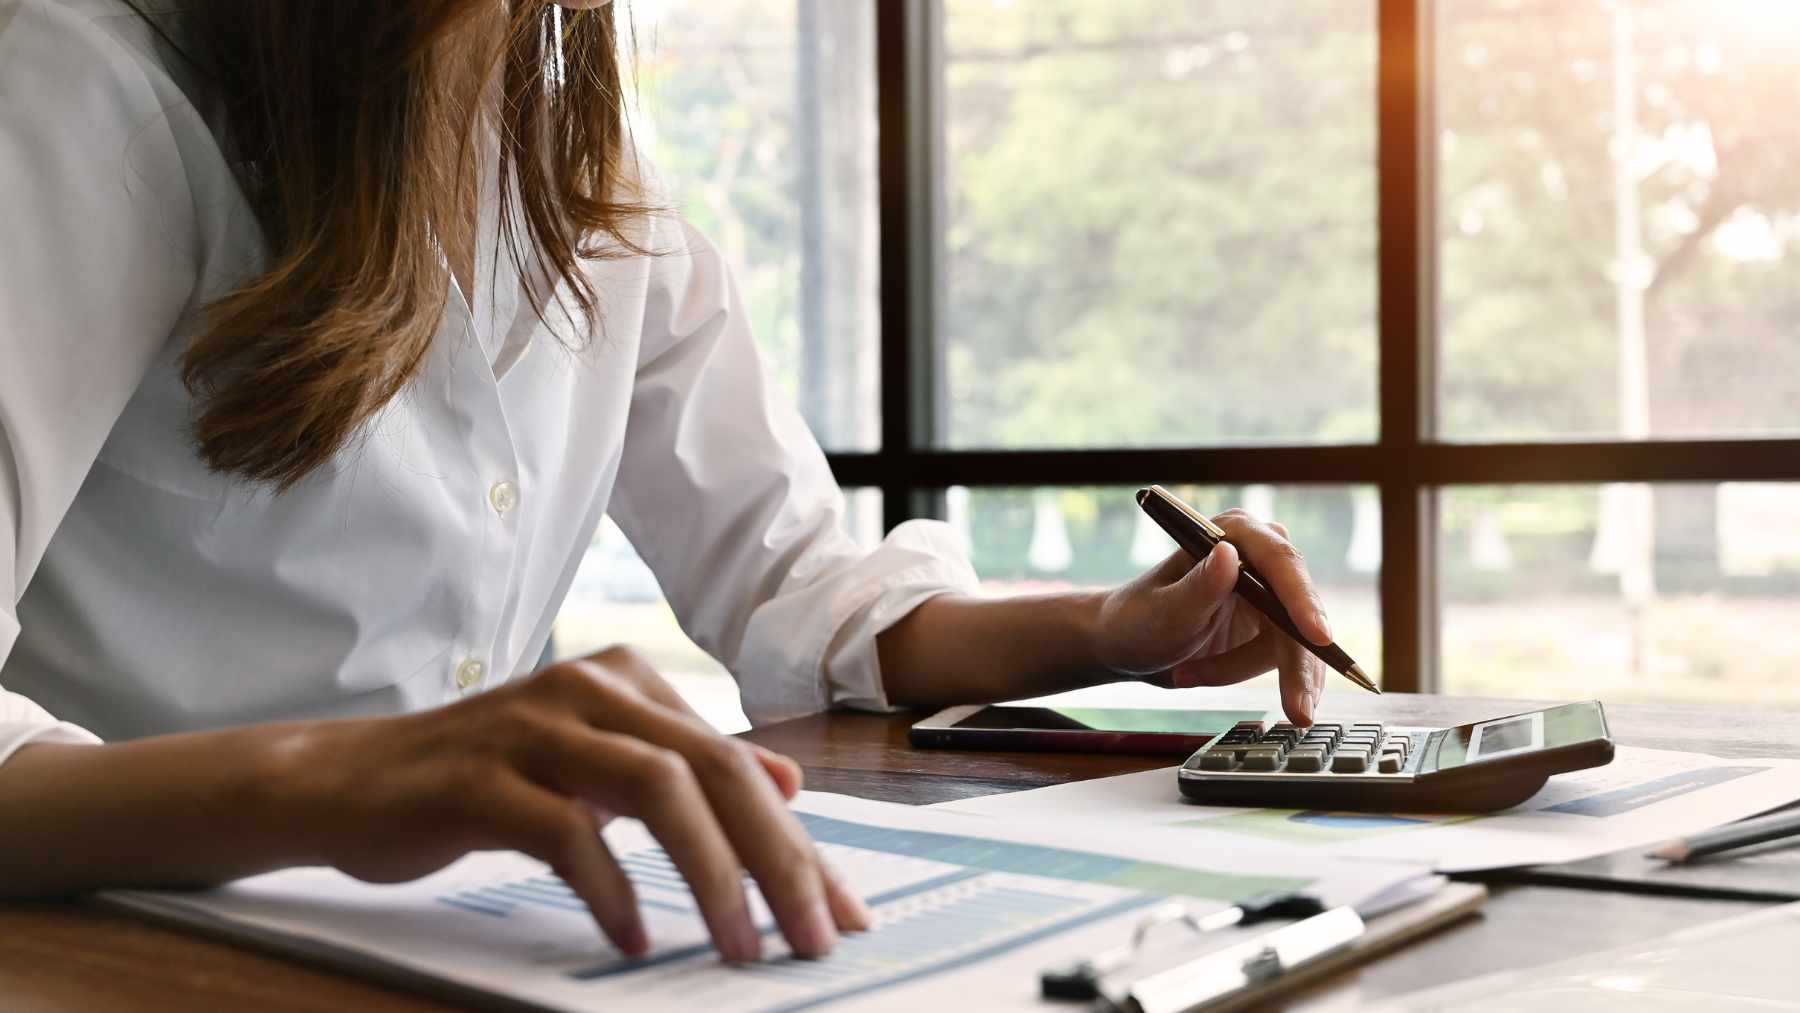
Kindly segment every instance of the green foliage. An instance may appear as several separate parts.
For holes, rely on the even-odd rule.
[[[1372,441],[1376,435],[1375,5],[1363,0],[945,0],[944,350],[951,446],[1089,447]],[[1605,436],[1618,432],[1619,380],[1613,190],[1613,6],[1586,0],[1444,0],[1436,18],[1438,405],[1442,432],[1459,440]],[[1800,259],[1800,176],[1789,165],[1800,144],[1799,18],[1748,0],[1640,0],[1632,5],[1642,148],[1633,154],[1651,270],[1646,309],[1652,430],[1663,435],[1800,430]],[[674,0],[640,53],[657,140],[653,149],[684,210],[739,266],[755,328],[784,382],[799,390],[806,342],[842,339],[801,333],[796,53],[844,41],[799,38],[795,4],[765,0]],[[1466,490],[1443,518],[1447,573],[1466,573],[1469,510],[1499,508],[1517,560],[1583,559],[1598,517],[1592,490]],[[1115,579],[1128,552],[1135,510],[1125,489],[1065,492],[1077,579]],[[1350,527],[1349,494],[1340,489],[1281,495],[1277,508],[1318,568],[1341,573]],[[1023,575],[1033,516],[1027,492],[978,494],[975,541],[983,573]]]

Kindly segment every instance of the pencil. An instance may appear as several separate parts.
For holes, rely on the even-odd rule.
[[[1379,690],[1355,661],[1334,643],[1321,646],[1313,643],[1299,631],[1287,609],[1269,587],[1268,583],[1248,561],[1242,561],[1235,591],[1289,636],[1336,671],[1367,691],[1378,694]],[[1223,529],[1159,485],[1137,492],[1136,500],[1142,509],[1197,561],[1205,559],[1218,542],[1229,540]]]
[[[1794,808],[1720,826],[1688,837],[1672,840],[1647,853],[1647,857],[1659,858],[1675,863],[1685,862],[1698,857],[1787,837],[1800,836],[1800,808]]]

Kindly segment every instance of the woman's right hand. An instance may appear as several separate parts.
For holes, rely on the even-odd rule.
[[[799,770],[789,759],[718,733],[696,716],[636,654],[618,647],[584,659],[551,666],[535,675],[440,709],[401,717],[280,726],[270,754],[274,810],[289,815],[304,852],[357,878],[386,883],[421,877],[474,850],[516,849],[546,862],[589,907],[603,932],[622,952],[641,955],[649,945],[631,884],[596,829],[613,814],[641,819],[686,878],[721,956],[730,961],[756,960],[762,947],[744,892],[743,871],[755,878],[786,940],[800,956],[821,956],[834,946],[838,931],[867,928],[868,909],[832,872],[785,803],[799,787]]]

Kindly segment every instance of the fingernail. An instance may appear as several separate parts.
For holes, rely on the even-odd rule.
[[[850,898],[855,919],[855,923],[853,927],[857,930],[866,930],[873,925],[873,912],[862,898],[852,894]]]
[[[838,936],[833,920],[827,907],[822,900],[808,905],[800,927],[800,939],[795,941],[802,956],[823,956],[835,946]]]
[[[1326,615],[1323,611],[1316,612],[1316,621],[1319,628],[1325,635],[1325,643],[1329,644],[1335,641],[1330,624]]]
[[[747,916],[735,920],[720,954],[728,961],[735,963],[744,963],[756,961],[761,955],[761,936]]]
[[[619,947],[626,956],[635,958],[645,955],[649,949],[649,940],[645,929],[641,922],[634,919],[631,923],[617,927],[615,934]]]

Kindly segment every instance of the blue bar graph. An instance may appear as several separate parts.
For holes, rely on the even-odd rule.
[[[814,961],[787,958],[740,966],[720,964],[709,942],[672,947],[635,961],[617,957],[562,972],[572,981],[600,984],[660,968],[685,977],[691,971],[722,975],[759,997],[752,1004],[786,1011],[833,1002],[984,960],[1099,920],[1125,915],[1176,894],[1224,899],[1303,887],[1305,878],[1233,875],[1050,846],[873,825],[797,812],[813,839],[836,850],[839,867],[888,885],[867,898],[876,918],[872,931],[844,936],[829,959]],[[526,912],[587,916],[582,900],[556,876],[545,874],[468,887],[436,897],[440,903],[474,915],[502,919]],[[659,847],[645,847],[616,855],[642,905],[697,917],[694,899],[675,865]]]

